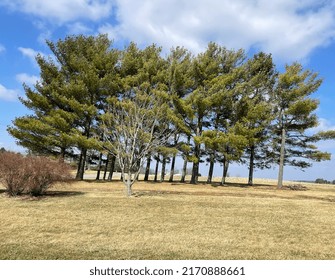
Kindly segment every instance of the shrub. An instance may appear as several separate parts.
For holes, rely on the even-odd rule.
[[[44,193],[46,189],[56,182],[69,180],[71,177],[69,166],[64,163],[57,162],[45,157],[41,157],[31,156],[25,157],[19,154],[10,152],[0,153],[0,179],[7,191],[9,195],[14,196],[22,194],[28,194],[34,196],[40,195]]]

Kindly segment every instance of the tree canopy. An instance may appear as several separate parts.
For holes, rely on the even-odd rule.
[[[143,164],[147,161],[147,173],[153,156],[158,161],[162,156],[162,181],[164,177],[166,160],[172,156],[170,181],[173,177],[176,156],[184,158],[183,174],[186,174],[187,163],[193,163],[190,183],[197,184],[201,162],[209,163],[208,184],[212,180],[214,164],[219,163],[223,167],[221,184],[224,184],[230,162],[236,162],[249,165],[249,184],[252,185],[254,168],[267,168],[279,164],[279,187],[282,183],[284,164],[302,168],[309,167],[313,161],[328,160],[331,154],[319,151],[315,144],[318,140],[333,137],[330,132],[317,135],[308,134],[308,129],[319,125],[315,111],[318,107],[318,100],[310,97],[322,83],[317,74],[305,69],[298,63],[289,64],[283,73],[278,72],[270,54],[260,52],[248,58],[243,50],[230,50],[213,42],[209,43],[205,51],[195,55],[182,47],[175,47],[165,56],[159,46],[151,45],[141,49],[133,41],[122,50],[116,49],[106,35],[91,36],[77,35],[53,42],[47,42],[52,55],[48,57],[38,55],[36,59],[40,68],[40,80],[32,87],[24,85],[26,96],[20,100],[32,114],[16,118],[7,131],[17,139],[17,143],[34,153],[55,156],[63,160],[68,156],[78,161],[77,179],[82,179],[88,158],[92,151],[100,153],[100,165],[104,156],[107,170],[107,161],[112,158],[111,172],[116,164],[120,169],[129,194]]]

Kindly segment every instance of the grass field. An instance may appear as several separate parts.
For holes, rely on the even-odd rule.
[[[255,187],[247,187],[241,183],[241,179],[229,178],[230,183],[224,187],[201,184],[197,185],[174,183],[159,184],[139,182],[134,185],[135,197],[129,198],[125,197],[122,183],[118,182],[109,183],[88,181],[55,186],[43,197],[38,199],[18,198],[8,198],[2,189],[0,193],[0,259],[267,259],[335,259],[335,186],[306,184],[308,191],[277,190],[269,181],[257,181]]]

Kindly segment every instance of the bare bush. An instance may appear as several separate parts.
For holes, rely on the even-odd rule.
[[[68,181],[71,177],[69,166],[64,163],[57,162],[45,157],[39,157],[31,156],[25,157],[19,154],[10,152],[0,153],[0,179],[7,190],[8,194],[12,196],[23,194],[28,194],[34,196],[40,195],[44,193],[46,189],[50,187],[53,183],[61,181]]]
[[[309,189],[305,186],[298,184],[293,184],[291,185],[284,186],[284,189],[287,189],[297,191],[305,191]]]
[[[8,194],[13,196],[22,194],[24,190],[24,184],[26,180],[24,175],[25,171],[21,168],[24,166],[24,159],[21,155],[9,152],[5,152],[0,154],[0,179],[3,184],[7,190]]]

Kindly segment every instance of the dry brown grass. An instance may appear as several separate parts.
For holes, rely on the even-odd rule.
[[[139,182],[134,187],[136,197],[130,198],[125,197],[123,186],[120,182],[106,183],[90,181],[74,183],[70,185],[59,185],[50,190],[47,195],[38,200],[6,197],[4,193],[0,193],[0,259],[7,259],[335,259],[335,188],[331,186],[306,184],[308,191],[277,190],[270,181],[257,181],[255,187],[245,187],[238,179],[230,178],[228,186],[222,187],[202,184],[194,185],[175,183],[156,184]]]

